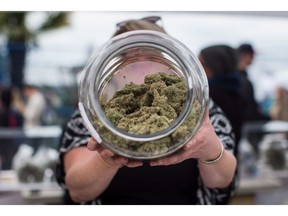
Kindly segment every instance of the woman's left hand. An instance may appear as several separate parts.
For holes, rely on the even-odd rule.
[[[152,160],[149,165],[153,166],[168,165],[177,164],[187,159],[193,158],[197,158],[203,160],[212,160],[218,157],[221,152],[222,144],[218,138],[210,121],[208,109],[205,114],[205,118],[201,127],[197,132],[193,138],[181,149],[175,153],[169,156],[159,159]]]

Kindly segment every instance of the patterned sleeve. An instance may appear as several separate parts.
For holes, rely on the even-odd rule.
[[[64,169],[63,160],[64,154],[74,148],[87,145],[88,141],[91,136],[89,132],[84,125],[79,110],[76,110],[69,122],[65,126],[61,140],[60,153],[59,159],[56,168],[56,179],[60,186],[66,189],[65,180],[65,173]],[[209,104],[209,113],[211,121],[214,127],[217,134],[225,147],[226,150],[233,152],[235,145],[235,140],[230,123],[223,113],[221,109],[214,104],[212,99]],[[211,204],[226,204],[234,194],[236,189],[237,179],[236,174],[230,186],[225,189],[212,189],[205,186],[199,177],[200,186],[197,192],[198,200],[198,204],[204,205]]]
[[[210,99],[209,106],[209,114],[211,122],[214,128],[216,133],[224,146],[226,150],[230,151],[232,153],[234,152],[235,144],[235,136],[233,132],[232,127],[229,121],[222,111],[220,107],[215,104],[212,99]],[[234,195],[237,187],[238,182],[238,178],[236,174],[235,174],[232,182],[227,188],[223,189],[212,189],[205,186],[199,177],[200,186],[198,190],[198,200],[199,204],[204,205],[210,205],[221,204],[219,205],[227,204]]]
[[[56,166],[56,177],[57,181],[61,187],[66,188],[65,181],[65,172],[64,167],[63,160],[65,153],[66,153],[72,149],[77,147],[86,146],[91,136],[89,132],[84,125],[83,120],[78,109],[73,113],[73,114],[70,120],[66,124],[62,134],[59,152],[59,158],[58,162]]]

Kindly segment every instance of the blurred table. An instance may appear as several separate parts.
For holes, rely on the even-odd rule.
[[[261,175],[253,177],[240,178],[238,189],[235,196],[232,200],[231,204],[234,205],[282,205],[288,203],[288,170],[281,171],[272,171],[261,176]]]
[[[250,178],[248,179],[244,179],[240,180],[239,185],[239,187],[234,198],[233,199],[231,203],[233,205],[241,205],[241,204],[245,205],[249,205],[249,204],[253,205],[257,204],[256,201],[256,197],[259,192],[267,191],[282,187],[282,184],[280,180],[275,178],[266,179],[260,178]]]
[[[32,205],[37,204],[62,204],[63,202],[64,190],[55,182],[30,183],[20,183],[18,180],[15,172],[11,170],[12,171],[0,171],[0,204],[7,204],[5,205],[14,204],[28,204]]]
[[[12,128],[0,128],[0,138],[24,138],[22,137],[29,138],[57,138],[61,135],[62,129],[60,126],[56,125],[54,126],[39,126],[31,128],[23,129],[25,128],[10,129]]]
[[[8,128],[0,127],[0,170],[9,170],[13,169],[12,165],[12,161],[20,146],[24,144],[32,147],[35,152],[41,146],[45,146],[54,149],[58,149],[59,143],[60,138],[62,133],[62,128],[58,125],[52,125],[50,126],[39,126],[31,128],[23,129],[25,128]]]
[[[244,148],[245,144],[253,147],[252,157],[257,168],[257,173],[253,174],[256,176],[240,176],[239,186],[235,196],[231,204],[258,204],[263,205],[270,204],[287,204],[288,200],[288,171],[287,167],[288,163],[288,159],[285,155],[286,150],[285,144],[288,139],[288,122],[284,121],[269,121],[267,122],[249,122],[244,125],[242,129],[242,138],[239,144],[239,165],[245,166],[245,162],[247,162],[247,157],[240,157],[248,153],[251,151]],[[286,161],[286,166],[280,170],[275,170],[270,162],[268,163],[266,158],[268,149],[272,149],[273,144],[275,148],[280,146]],[[241,142],[241,141],[246,140],[248,141]],[[267,137],[271,138],[266,140]]]

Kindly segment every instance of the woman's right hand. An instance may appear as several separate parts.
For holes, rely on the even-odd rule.
[[[144,162],[135,160],[130,160],[126,157],[120,156],[114,153],[100,144],[92,137],[91,137],[87,145],[87,148],[91,151],[97,151],[101,160],[102,160],[110,166],[120,167],[123,166],[123,165],[131,168],[134,167],[142,166]]]

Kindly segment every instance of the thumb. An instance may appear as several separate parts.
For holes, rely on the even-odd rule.
[[[95,140],[92,136],[88,142],[87,147],[90,151],[94,151],[98,149],[97,148],[99,145],[96,140]]]

